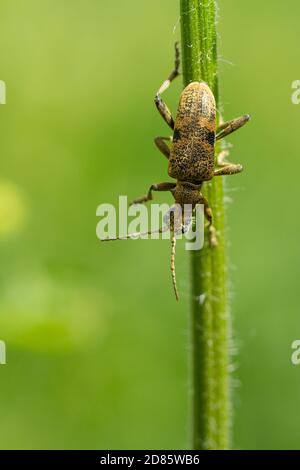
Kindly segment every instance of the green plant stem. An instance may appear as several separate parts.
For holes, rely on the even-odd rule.
[[[203,192],[209,202],[213,212],[213,220],[217,231],[218,241],[218,246],[214,248],[209,247],[206,234],[204,247],[198,251],[191,251],[192,312],[191,325],[192,363],[192,447],[197,450],[206,449],[228,449],[230,444],[230,421],[229,356],[230,327],[226,294],[226,273],[224,239],[224,217],[223,184],[222,178],[218,177],[203,185]],[[220,105],[219,101],[217,68],[216,4],[214,0],[180,0],[181,14],[182,51],[184,86],[193,81],[205,81],[213,91],[218,109]],[[220,150],[217,145],[216,154]]]

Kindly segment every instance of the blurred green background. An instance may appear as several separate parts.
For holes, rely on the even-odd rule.
[[[7,343],[7,365],[0,367],[0,448],[188,448],[188,348],[189,264],[183,243],[178,243],[177,272],[181,303],[175,302],[169,277],[169,241],[131,241],[101,245],[95,235],[97,206],[102,202],[117,203],[119,194],[132,198],[144,193],[150,183],[167,179],[167,163],[154,147],[153,136],[169,134],[153,105],[154,93],[173,65],[173,42],[180,37],[178,2],[172,0],[130,1],[91,0],[1,0],[0,5],[0,79],[7,83],[7,104],[0,107],[0,262],[0,338]],[[230,158],[245,165],[244,173],[227,179],[228,229],[232,307],[237,354],[234,358],[234,448],[254,449],[299,448],[299,418],[300,367],[291,365],[291,341],[300,338],[298,218],[300,156],[299,139],[300,107],[291,104],[291,82],[300,78],[299,41],[300,1],[261,1],[219,0],[220,80],[225,119],[249,112],[253,119],[247,127],[227,140],[234,145]],[[165,96],[174,113],[181,87],[180,79]],[[171,202],[170,195],[158,195],[155,200]]]

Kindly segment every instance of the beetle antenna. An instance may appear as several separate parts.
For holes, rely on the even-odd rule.
[[[146,235],[150,235],[156,233],[163,233],[168,230],[168,227],[163,227],[165,228],[160,228],[156,230],[144,232],[137,232],[129,234],[123,237],[119,237],[105,238],[99,240],[101,241],[109,241],[122,240],[126,240],[132,238],[137,238]]]
[[[171,238],[171,272],[173,285],[175,296],[177,301],[179,300],[179,296],[178,293],[176,280],[175,263],[176,243],[176,236],[173,230]]]

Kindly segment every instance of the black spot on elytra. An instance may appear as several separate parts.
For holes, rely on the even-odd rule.
[[[215,142],[215,133],[213,132],[208,132],[206,137],[206,141],[212,146],[214,146]]]
[[[173,142],[178,142],[176,141],[180,140],[181,136],[179,129],[175,129],[173,135]]]

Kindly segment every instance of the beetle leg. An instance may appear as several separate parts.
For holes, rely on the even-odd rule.
[[[153,184],[151,185],[147,194],[141,197],[134,200],[130,205],[143,203],[153,199],[152,191],[169,191],[173,190],[176,186],[176,183],[168,182],[163,182],[165,183]]]
[[[174,137],[156,137],[154,140],[155,143],[159,150],[169,159],[170,154],[170,150],[169,146],[165,143],[165,141],[169,141],[172,142],[173,138]]]
[[[250,120],[250,116],[248,115],[244,115],[240,117],[224,123],[220,125],[217,131],[216,140],[219,140],[223,138],[242,127],[243,126]]]
[[[157,92],[155,98],[155,103],[158,110],[161,115],[168,125],[174,130],[174,120],[169,109],[162,99],[161,94],[169,87],[171,83],[179,74],[180,57],[178,44],[176,41],[175,46],[175,64],[173,70],[169,76],[163,83]]]
[[[213,247],[217,246],[218,242],[217,241],[216,230],[213,224],[213,222],[212,211],[206,198],[201,194],[200,195],[198,203],[204,205],[204,214],[208,222],[209,240],[211,247]]]
[[[240,173],[243,169],[242,165],[238,164],[228,164],[224,166],[223,166],[220,168],[215,170],[214,172],[214,176],[230,175]]]

